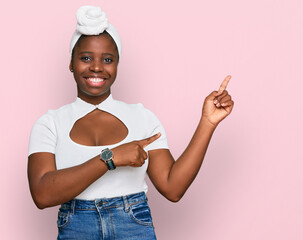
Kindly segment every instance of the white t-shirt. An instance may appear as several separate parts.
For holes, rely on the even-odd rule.
[[[36,121],[31,131],[29,147],[29,155],[38,152],[49,152],[55,154],[56,166],[57,170],[72,167],[81,164],[94,157],[100,154],[104,148],[113,148],[122,144],[136,140],[140,140],[151,136],[161,131],[161,137],[146,147],[146,151],[157,149],[168,149],[167,141],[165,131],[162,125],[155,115],[140,104],[127,104],[123,102],[114,100],[111,94],[107,99],[98,105],[93,105],[77,98],[75,102],[64,106],[56,110],[50,110]],[[120,142],[112,145],[102,146],[87,146],[79,144],[71,140],[70,136],[70,132],[75,122],[87,114],[96,109],[96,108],[109,113],[118,118],[128,128],[128,135]],[[118,167],[114,170],[107,172],[76,197],[78,199],[93,200],[97,198],[114,197],[126,195],[143,191],[147,192],[147,186],[145,180],[148,163],[148,158],[141,167]]]

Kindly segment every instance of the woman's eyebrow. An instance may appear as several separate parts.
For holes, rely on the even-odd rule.
[[[87,51],[83,51],[78,54],[85,54],[90,53],[90,54],[94,52]]]
[[[87,51],[81,51],[83,52],[79,52],[79,54],[92,54],[95,52]],[[114,54],[110,53],[102,53],[102,55],[107,55],[116,56]]]
[[[107,55],[116,56],[114,54],[110,53],[104,53],[101,55]]]

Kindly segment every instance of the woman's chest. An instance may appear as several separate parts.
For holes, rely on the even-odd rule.
[[[99,110],[95,110],[83,116],[75,115],[72,117],[63,116],[57,119],[56,124],[57,131],[56,160],[57,169],[60,169],[75,166],[83,163],[101,153],[104,148],[113,148],[128,142],[145,138],[149,136],[149,132],[146,126],[146,122],[142,119],[137,117],[130,113],[129,114],[111,113]]]
[[[109,113],[96,109],[83,117],[77,120],[72,127],[69,134],[71,140],[79,144],[87,146],[99,146],[110,145],[118,143],[125,139],[129,131],[127,127],[120,119]]]

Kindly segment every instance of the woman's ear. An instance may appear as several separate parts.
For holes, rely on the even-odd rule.
[[[70,60],[70,63],[69,68],[72,73],[73,71],[72,60],[71,62]]]

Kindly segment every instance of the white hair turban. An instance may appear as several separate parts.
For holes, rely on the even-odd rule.
[[[98,35],[106,31],[113,39],[116,44],[118,51],[120,57],[121,55],[121,40],[117,31],[114,26],[109,23],[105,12],[99,7],[92,6],[86,5],[88,6],[83,6],[79,8],[76,14],[77,20],[77,27],[72,37],[70,45],[70,53],[72,56],[72,51],[81,35]]]

